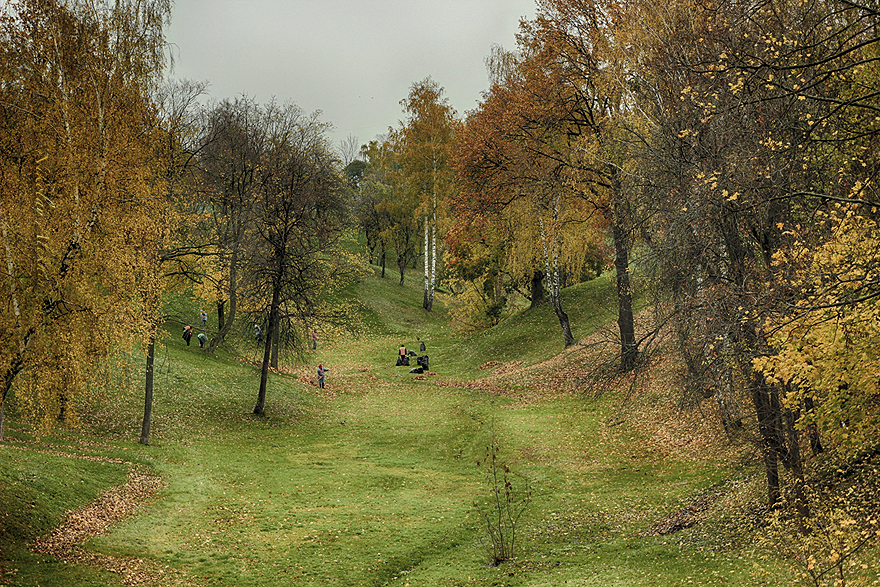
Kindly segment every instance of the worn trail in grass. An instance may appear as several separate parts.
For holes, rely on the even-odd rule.
[[[288,376],[272,376],[265,420],[247,415],[254,397],[253,374],[240,364],[211,361],[191,363],[181,360],[163,376],[171,381],[200,380],[204,388],[171,405],[180,411],[172,418],[166,416],[153,447],[140,449],[170,484],[159,502],[109,535],[93,540],[92,547],[112,555],[150,557],[186,572],[196,585],[678,585],[690,579],[698,584],[742,584],[752,579],[736,554],[682,549],[674,542],[659,538],[639,538],[639,532],[652,520],[681,502],[688,492],[718,480],[710,466],[658,461],[652,454],[623,448],[599,433],[610,407],[567,397],[527,405],[453,385],[442,373],[418,380],[404,368],[363,365],[363,350],[352,344],[344,352],[319,351],[313,361],[332,365],[326,391],[301,383],[310,377],[311,365]],[[516,559],[490,568],[483,522],[470,504],[487,493],[483,469],[476,465],[494,434],[506,463],[532,486],[533,504],[521,525]],[[212,389],[220,381],[230,384],[224,390]],[[186,432],[197,421],[197,435]]]

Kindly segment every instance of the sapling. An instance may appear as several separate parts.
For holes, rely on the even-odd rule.
[[[478,466],[484,466],[486,470],[486,479],[489,489],[489,495],[482,501],[473,504],[485,521],[490,544],[491,566],[497,566],[503,562],[512,558],[516,544],[518,525],[531,500],[531,488],[526,480],[520,476],[515,476],[519,479],[516,489],[513,484],[514,475],[508,465],[499,460],[500,449],[493,432],[491,444],[487,446],[485,459],[476,461]]]

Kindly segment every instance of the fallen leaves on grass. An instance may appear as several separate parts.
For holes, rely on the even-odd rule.
[[[128,473],[128,482],[106,491],[99,499],[79,510],[68,512],[64,522],[50,534],[37,540],[32,547],[35,552],[52,556],[66,562],[96,566],[119,575],[123,583],[131,586],[180,584],[180,578],[167,568],[141,559],[116,557],[87,551],[81,547],[89,538],[106,533],[113,524],[130,517],[139,509],[154,499],[156,494],[164,485],[159,476],[139,469],[133,466]]]
[[[675,512],[656,522],[643,532],[643,535],[650,536],[667,535],[693,526],[700,522],[708,513],[711,505],[719,499],[724,494],[721,492],[711,492],[697,497],[691,503]]]

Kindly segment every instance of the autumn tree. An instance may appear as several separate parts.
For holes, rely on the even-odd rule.
[[[570,182],[588,207],[594,209],[600,221],[594,226],[605,228],[612,244],[617,297],[620,369],[625,372],[635,368],[639,353],[639,343],[636,337],[633,310],[633,293],[630,274],[630,257],[638,222],[635,203],[640,197],[640,164],[635,155],[633,130],[641,127],[643,118],[635,103],[631,85],[626,81],[632,70],[632,44],[625,28],[635,16],[629,3],[615,0],[544,0],[539,3],[535,20],[524,24],[520,42],[535,59],[538,69],[537,76],[544,76],[546,107],[553,105],[544,122],[563,127],[564,148],[542,149],[543,153],[564,163]],[[567,156],[560,159],[556,153],[563,153]]]
[[[151,156],[154,112],[147,97],[160,72],[164,42],[161,30],[170,10],[170,2],[22,1],[6,3],[0,16],[0,66],[4,82],[0,87],[0,223],[4,258],[0,318],[0,406],[4,406],[14,389],[19,409],[29,420],[50,426],[58,420],[73,422],[72,401],[89,383],[101,361],[117,348],[129,348],[129,343],[146,340],[150,329],[151,273],[140,236],[153,232],[152,204],[161,187]]]
[[[347,273],[345,257],[335,246],[340,230],[348,220],[344,206],[344,184],[337,161],[330,151],[324,136],[327,127],[315,115],[307,116],[296,106],[270,103],[260,111],[266,140],[257,171],[257,186],[253,195],[253,253],[244,271],[253,297],[267,306],[268,317],[259,391],[254,414],[264,415],[271,348],[284,320],[299,320],[305,323],[320,316],[322,297],[330,286]]]
[[[424,234],[424,286],[423,307],[430,312],[432,308],[437,276],[438,238],[446,207],[446,201],[452,188],[452,171],[448,162],[450,146],[458,123],[455,112],[443,95],[443,88],[430,78],[412,85],[409,96],[401,102],[408,118],[399,131],[400,161],[405,174],[406,188],[411,194],[410,199],[417,199],[419,203],[417,214],[421,215]]]
[[[352,210],[366,241],[366,246],[370,263],[377,264],[381,267],[381,277],[385,278],[387,257],[392,244],[389,235],[389,230],[394,223],[394,218],[388,204],[393,195],[395,183],[399,175],[394,154],[389,141],[376,139],[363,146],[360,154],[363,165],[352,205]]]
[[[361,192],[363,198],[358,213],[362,226],[367,222],[379,251],[379,260],[384,278],[387,253],[393,253],[399,274],[399,284],[403,286],[406,268],[418,258],[419,226],[419,214],[414,213],[420,205],[420,192],[409,189],[405,170],[401,162],[401,134],[391,129],[385,139],[372,141],[362,149],[367,165],[365,169]]]
[[[807,3],[777,0],[752,6],[725,3],[673,4],[661,13],[646,2],[640,22],[651,28],[645,38],[654,39],[637,83],[642,91],[642,105],[653,120],[645,158],[652,181],[653,221],[648,239],[656,253],[671,300],[672,319],[677,328],[692,390],[718,401],[727,431],[734,432],[746,423],[755,423],[767,478],[769,505],[776,506],[781,501],[782,483],[779,464],[791,472],[795,502],[803,515],[809,514],[803,492],[803,460],[797,426],[827,390],[802,391],[807,380],[791,376],[791,357],[775,362],[785,346],[773,331],[795,333],[781,326],[802,310],[816,309],[812,319],[821,315],[820,304],[798,302],[813,299],[815,284],[798,275],[806,267],[820,267],[832,226],[855,226],[834,220],[818,222],[828,204],[838,199],[858,201],[871,190],[852,191],[854,178],[864,177],[862,141],[874,135],[875,92],[856,79],[873,57],[875,12],[851,4],[832,1]],[[816,264],[808,261],[805,246],[816,252]],[[841,302],[856,303],[840,286]],[[789,340],[792,350],[802,343]]]
[[[459,217],[467,218],[466,210],[473,214],[503,214],[509,216],[512,233],[508,255],[510,273],[531,280],[533,291],[537,291],[542,276],[546,281],[549,298],[559,321],[565,346],[575,343],[567,313],[562,309],[561,294],[563,273],[578,274],[593,254],[604,252],[599,232],[604,224],[605,197],[599,175],[584,166],[582,137],[586,132],[579,121],[588,105],[575,90],[581,87],[578,80],[570,80],[564,75],[563,62],[544,46],[538,33],[533,31],[522,37],[522,50],[514,65],[507,59],[499,80],[494,84],[479,108],[469,114],[457,145],[455,163],[462,192],[455,202]]]

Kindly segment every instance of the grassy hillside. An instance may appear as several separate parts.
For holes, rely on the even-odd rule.
[[[737,528],[761,502],[761,485],[750,464],[733,461],[707,425],[679,419],[663,391],[670,375],[661,368],[639,396],[625,403],[613,390],[593,401],[570,386],[572,370],[592,360],[587,345],[563,353],[556,319],[548,307],[522,312],[495,329],[466,337],[454,334],[440,300],[430,314],[421,308],[421,282],[415,274],[399,287],[397,276],[370,278],[346,292],[357,301],[351,332],[327,330],[317,350],[271,374],[264,419],[251,416],[259,381],[255,350],[245,338],[211,356],[185,345],[174,326],[159,353],[151,446],[137,445],[143,397],[135,366],[112,393],[84,399],[86,433],[63,433],[36,441],[12,423],[8,442],[0,444],[0,585],[121,585],[128,575],[159,585],[543,586],[548,585],[791,585],[787,567],[749,541],[749,528]],[[70,565],[30,552],[28,544],[107,488],[123,482],[129,470],[145,468],[162,476],[163,489],[136,514],[86,542],[82,552],[101,555],[98,566]],[[474,505],[494,496],[485,463],[486,448],[493,444],[510,473],[514,498],[531,494],[531,502],[518,524],[514,558],[494,567],[485,518]],[[585,337],[608,322],[615,303],[610,281],[600,279],[566,291],[565,302],[576,336]],[[659,535],[651,529],[709,495],[719,514],[672,534]],[[399,343],[415,348],[418,336],[427,341],[432,374],[419,376],[393,364]],[[314,386],[314,368],[320,362],[330,367],[326,390]],[[479,369],[491,360],[503,367]],[[111,574],[100,567],[128,570]]]

